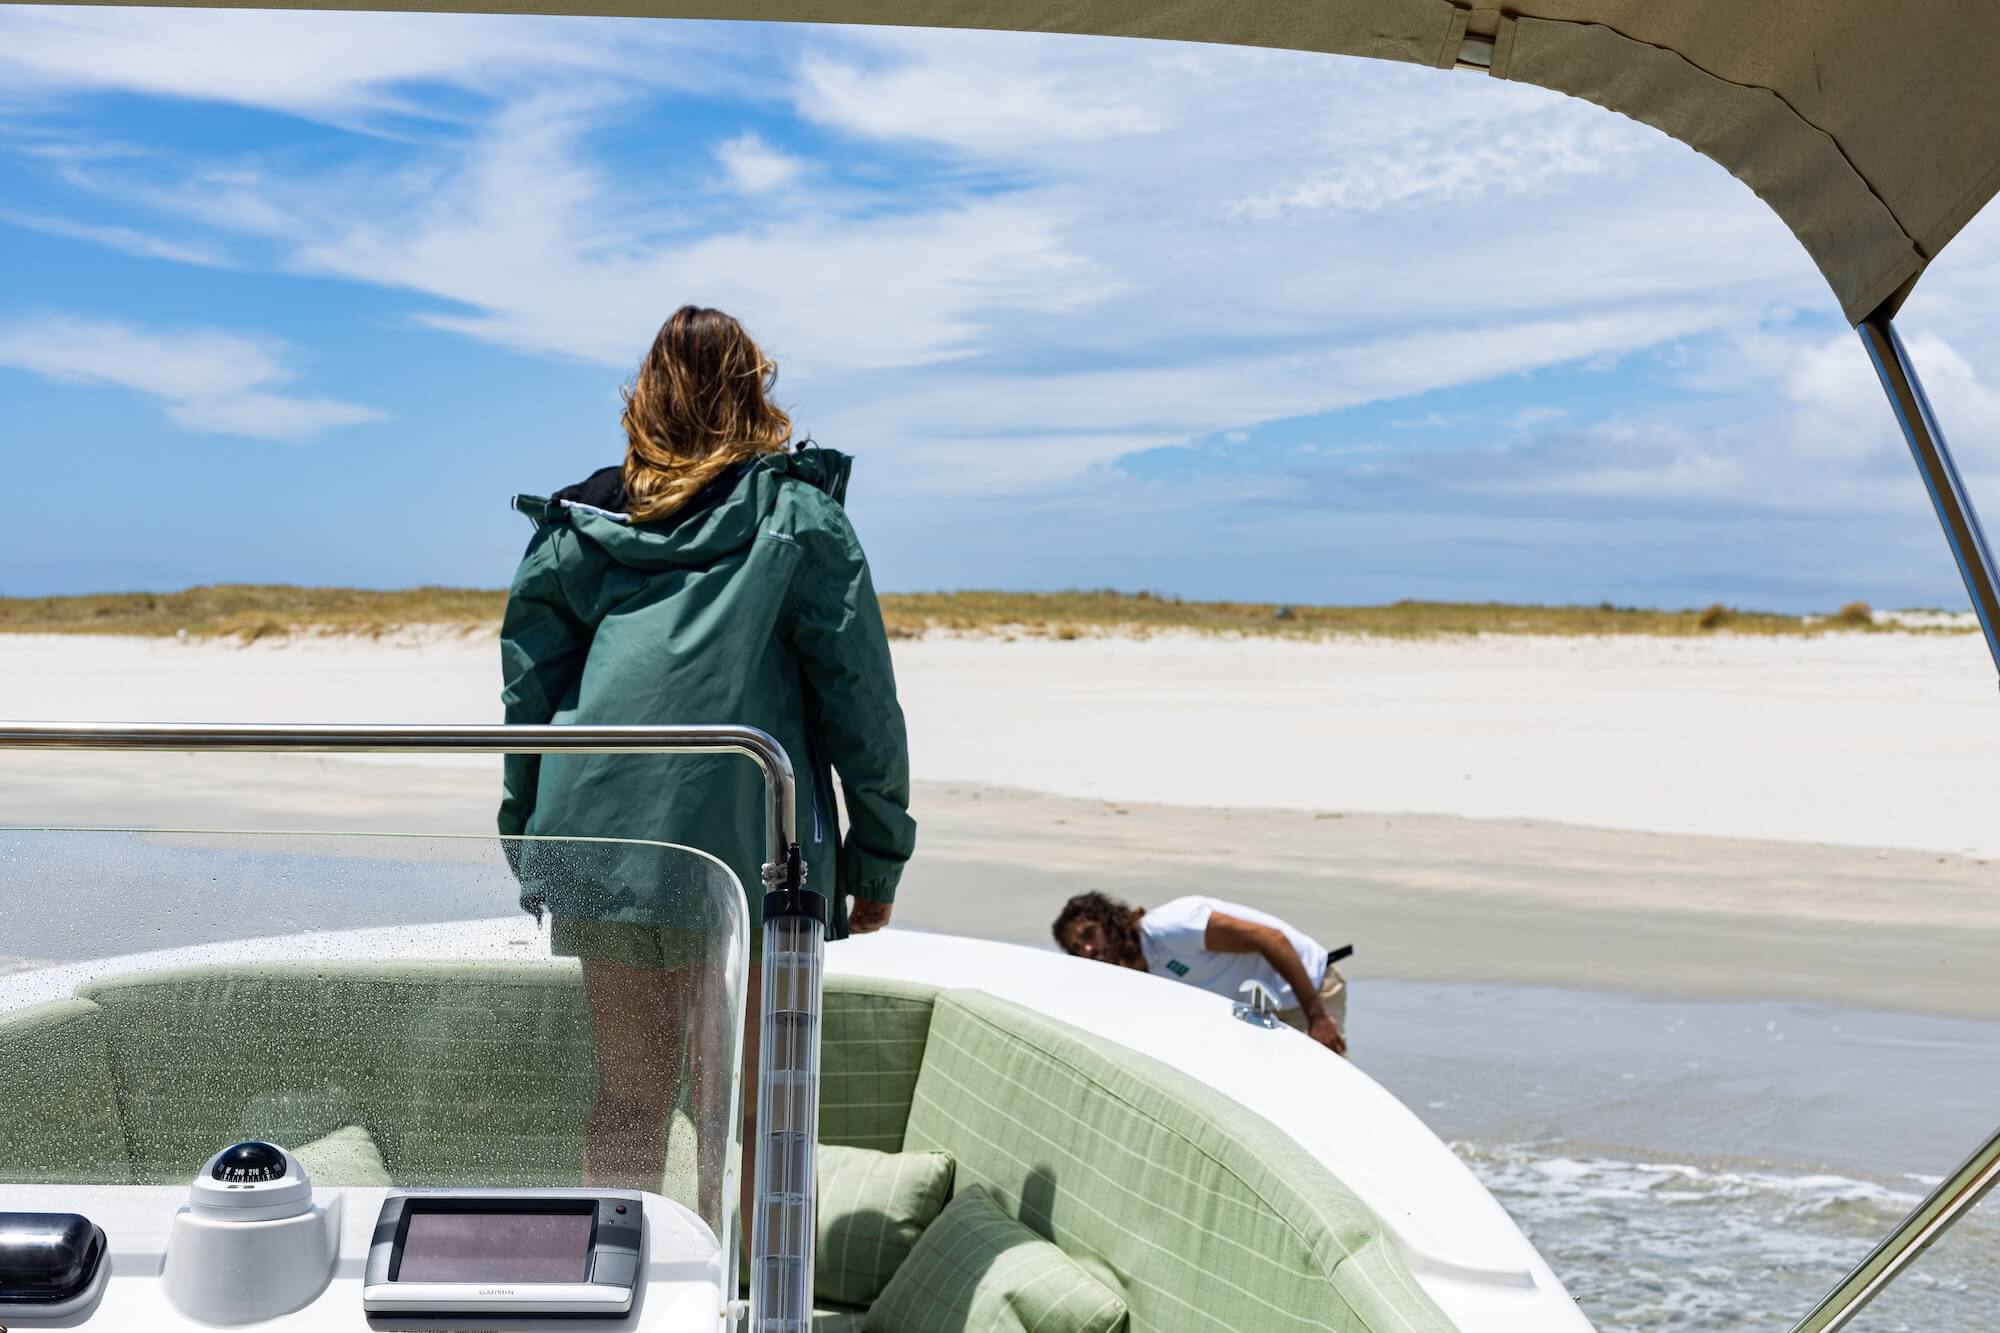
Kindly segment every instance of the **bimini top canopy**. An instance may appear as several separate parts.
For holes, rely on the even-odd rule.
[[[1752,188],[1786,223],[1817,264],[1852,323],[1884,307],[1891,313],[1927,264],[2000,187],[2000,4],[1987,0],[1513,0],[1501,5],[1428,0],[510,0],[208,0],[225,7],[464,11],[780,20],[1062,32],[1214,42],[1366,56],[1439,67],[1477,65],[1490,75],[1570,93],[1653,126],[1713,159]],[[1470,140],[1489,132],[1475,120],[1463,128]]]

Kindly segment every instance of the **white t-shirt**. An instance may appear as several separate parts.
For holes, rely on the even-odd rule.
[[[1226,953],[1208,950],[1203,940],[1212,912],[1278,929],[1287,938],[1315,988],[1323,981],[1329,952],[1313,939],[1278,918],[1250,908],[1204,896],[1188,896],[1146,910],[1138,923],[1141,947],[1148,970],[1236,1000],[1249,998],[1238,993],[1242,983],[1254,979],[1271,991],[1279,1008],[1298,1008],[1299,1001],[1275,969],[1258,952]]]

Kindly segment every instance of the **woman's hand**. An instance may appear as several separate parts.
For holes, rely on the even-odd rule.
[[[857,898],[852,898],[848,918],[849,931],[853,934],[866,934],[880,929],[889,923],[893,907],[893,903]]]

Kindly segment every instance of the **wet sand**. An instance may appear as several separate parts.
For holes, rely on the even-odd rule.
[[[1351,976],[1569,987],[1675,999],[1789,1000],[1967,1018],[2000,1018],[2000,866],[1952,855],[1592,829],[1539,821],[1162,806],[1094,801],[962,784],[920,783],[915,795],[921,846],[898,901],[899,925],[1046,946],[1050,919],[1068,895],[1093,888],[1141,904],[1195,892],[1247,901],[1294,921],[1328,942],[1356,944]],[[479,833],[490,829],[497,766],[270,756],[18,754],[0,757],[0,805],[6,823]]]
[[[912,743],[921,842],[896,915],[907,926],[1041,944],[1063,899],[1093,887],[1142,904],[1196,891],[1253,903],[1356,950],[1353,976],[1571,987],[1665,998],[1794,1000],[1967,1018],[1999,1018],[2000,846],[2000,704],[1978,635],[1819,638],[1356,640],[1297,642],[1176,637],[1068,642],[938,638],[894,645]],[[491,635],[413,634],[388,640],[310,639],[261,644],[79,637],[0,636],[0,710],[18,717],[162,720],[497,721],[498,648]],[[0,753],[0,822],[464,832],[490,831],[498,760]]]

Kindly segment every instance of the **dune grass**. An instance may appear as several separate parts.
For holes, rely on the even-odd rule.
[[[1362,635],[1404,640],[1489,634],[1581,636],[1631,635],[1693,637],[1720,632],[1767,635],[1812,635],[1835,631],[1878,630],[1869,607],[1857,603],[1830,617],[1793,616],[1724,607],[1677,611],[1640,608],[1402,601],[1384,605],[1354,606],[1187,601],[1150,595],[1106,591],[1041,594],[982,592],[906,595],[883,598],[891,634],[1004,632],[1037,637],[1073,638],[1088,634],[1144,634],[1175,631],[1303,638]]]
[[[948,633],[1069,640],[1104,635],[1142,636],[1172,632],[1295,638],[1362,635],[1398,639],[1442,638],[1484,634],[1520,635],[1698,637],[1717,634],[1788,635],[1896,631],[1896,626],[1878,625],[1866,603],[1853,603],[1825,616],[1791,616],[1718,606],[1677,611],[1599,606],[1558,606],[1403,601],[1374,607],[1196,601],[1106,590],[1050,593],[970,592],[888,595],[881,602],[892,638]],[[255,639],[296,634],[346,634],[375,637],[416,629],[471,633],[496,629],[505,605],[504,591],[429,587],[388,591],[272,585],[217,585],[176,592],[0,599],[0,633],[89,634]]]
[[[0,633],[91,634],[150,636],[230,637],[245,640],[310,632],[377,636],[424,626],[471,632],[497,626],[505,604],[505,592],[427,587],[393,591],[236,584],[198,587],[175,593],[125,593],[0,599]]]

